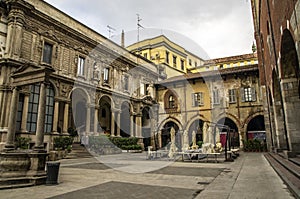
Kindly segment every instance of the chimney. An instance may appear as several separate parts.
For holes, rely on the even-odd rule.
[[[124,49],[125,45],[125,35],[124,30],[122,30],[121,37],[121,47],[123,47]]]

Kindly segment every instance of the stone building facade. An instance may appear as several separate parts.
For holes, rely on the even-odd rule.
[[[10,149],[16,136],[32,137],[32,143],[35,147],[46,148],[49,152],[53,147],[53,137],[60,135],[68,135],[68,129],[73,128],[78,130],[81,137],[92,134],[97,134],[104,131],[114,136],[121,136],[125,137],[134,136],[141,138],[142,128],[142,113],[148,114],[154,102],[153,84],[161,78],[157,71],[157,67],[151,62],[138,57],[67,15],[43,1],[29,0],[10,0],[1,2],[0,31],[0,134],[1,149]]]
[[[220,134],[224,134],[225,129],[221,125],[229,126],[233,140],[232,144],[238,147],[243,145],[242,140],[252,139],[254,138],[265,139],[265,135],[264,114],[262,98],[262,92],[260,88],[258,64],[256,53],[204,61],[203,65],[193,70],[195,72],[170,78],[160,82],[157,86],[159,107],[158,131],[155,137],[157,147],[166,147],[170,139],[170,130],[173,126],[176,132],[176,144],[180,150],[183,143],[183,134],[187,130],[190,144],[192,139],[192,132],[195,131],[197,136],[197,141],[203,141],[207,135],[203,134],[203,126],[206,121],[213,129],[217,124]]]
[[[266,95],[264,98],[266,122],[269,145],[276,149],[288,151],[291,155],[300,152],[300,125],[299,121],[300,115],[300,98],[299,69],[299,59],[300,35],[299,31],[300,9],[300,1],[296,0],[291,1],[269,0],[251,0],[256,39],[261,80],[263,88],[266,90]]]

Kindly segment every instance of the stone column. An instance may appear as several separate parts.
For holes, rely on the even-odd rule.
[[[134,116],[132,113],[130,116],[130,137],[134,137]]]
[[[161,138],[162,134],[162,132],[163,131],[159,130],[157,135],[158,137],[158,144],[159,146],[157,147],[162,148],[163,147],[162,144],[162,136]]]
[[[86,130],[85,134],[87,137],[90,133],[90,114],[91,116],[90,111],[90,105],[88,104],[86,108],[87,108],[86,119],[86,127],[85,131]]]
[[[63,127],[62,131],[64,134],[68,133],[68,129],[69,113],[69,102],[65,102],[64,109],[64,114]]]
[[[53,129],[52,129],[54,133],[57,133],[58,123],[59,109],[59,101],[57,100],[55,100],[54,108],[54,112],[53,125]]]
[[[98,133],[98,111],[99,111],[98,107],[95,107],[94,116],[94,135],[97,135]]]
[[[121,137],[120,132],[120,111],[116,111],[116,116],[117,130],[117,135],[115,136],[120,137]]]
[[[46,85],[43,81],[40,85],[40,91],[39,102],[38,111],[37,122],[36,137],[35,150],[44,150],[44,126],[45,122],[46,102]]]
[[[27,121],[28,111],[29,99],[29,95],[31,94],[25,94],[24,98],[24,102],[22,114],[21,129],[20,131],[23,132],[27,132]]]
[[[137,115],[136,118],[136,137],[141,138],[142,136],[142,116],[141,115]]]
[[[19,90],[16,86],[14,89],[13,87],[13,94],[11,103],[10,108],[10,112],[8,126],[7,138],[5,148],[5,150],[12,150],[14,149],[15,131],[16,126],[17,112],[19,96]]]
[[[20,9],[13,9],[15,8],[11,9],[8,15],[8,19],[7,36],[6,49],[6,53],[10,56],[12,56],[19,57],[21,52],[22,38],[22,31],[25,18],[24,15],[24,11]]]
[[[112,109],[111,116],[111,136],[115,136],[115,113]]]

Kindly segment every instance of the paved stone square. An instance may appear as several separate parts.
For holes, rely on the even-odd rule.
[[[174,198],[229,199],[253,198],[264,199],[289,199],[294,198],[289,191],[286,186],[271,167],[264,157],[262,153],[241,153],[240,157],[233,162],[215,163],[175,162],[158,161],[146,160],[145,154],[122,154],[118,155],[94,158],[70,159],[61,160],[61,166],[59,172],[59,184],[51,186],[46,185],[22,188],[10,190],[0,190],[0,198],[11,199],[22,199],[61,198],[65,199],[72,198],[88,199],[95,198],[152,198],[156,199],[165,198]],[[104,159],[111,164],[107,165],[99,160]],[[159,169],[154,170],[154,164],[158,164]],[[145,172],[141,172],[143,167],[146,167]],[[137,169],[140,172],[132,172]]]

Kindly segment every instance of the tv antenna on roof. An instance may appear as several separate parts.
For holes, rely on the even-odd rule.
[[[115,31],[117,30],[112,27],[108,25],[107,26],[109,34],[109,39],[112,38],[114,31]]]
[[[138,33],[137,38],[137,42],[139,42],[139,32],[140,28],[144,28],[140,23],[140,21],[143,19],[141,19],[139,14],[135,14],[137,15],[137,27]]]

